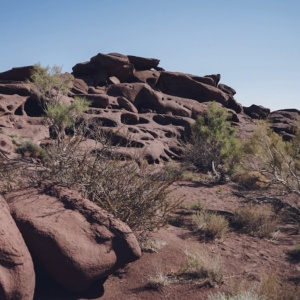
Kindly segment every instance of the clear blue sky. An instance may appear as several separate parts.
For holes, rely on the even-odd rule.
[[[160,66],[170,71],[178,71],[202,76],[215,73],[221,73],[221,81],[237,90],[236,99],[245,106],[260,104],[273,110],[285,108],[300,108],[300,0],[294,0],[165,0],[91,0],[87,1],[67,0],[0,0],[0,23],[1,33],[0,56],[0,73],[14,67],[29,65],[39,62],[43,65],[59,65],[69,72],[76,63],[86,61],[98,53],[116,52],[160,59]]]

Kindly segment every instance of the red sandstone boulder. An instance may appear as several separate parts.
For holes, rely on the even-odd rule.
[[[280,110],[272,112],[268,117],[269,121],[270,119],[272,129],[277,133],[281,134],[285,140],[290,140],[294,137],[295,131],[295,124],[298,119],[300,116],[300,111],[296,109],[287,109],[283,110]]]
[[[217,88],[194,80],[190,77],[185,74],[181,73],[169,72],[162,72],[157,83],[155,87],[162,91],[162,92],[170,95],[197,100],[199,102],[216,101],[220,103],[226,107],[228,102],[229,96]]]
[[[236,93],[236,91],[232,88],[224,84],[220,84],[222,83],[218,84],[218,88],[229,95],[234,96]]]
[[[108,76],[108,77],[113,76],[117,77],[121,82],[123,82],[127,80],[133,73],[134,67],[129,61],[127,56],[116,53],[104,54],[100,53],[93,57],[92,57],[90,61],[92,65],[94,65],[96,69],[103,69],[107,72]]]
[[[131,63],[133,64],[136,70],[149,70],[153,69],[157,67],[160,61],[159,59],[151,58],[147,58],[135,56],[129,55],[127,56],[130,62]]]
[[[129,227],[88,200],[84,199],[77,193],[68,189],[50,184],[46,184],[39,189],[31,188],[25,189],[7,194],[5,197],[10,206],[11,212],[35,261],[58,283],[67,290],[73,292],[87,291],[94,283],[101,281],[120,267],[139,258],[142,253],[135,237]]]
[[[253,119],[266,119],[270,113],[270,109],[268,108],[266,108],[260,105],[256,105],[254,104],[249,107],[245,107],[243,108],[245,113]]]
[[[22,237],[20,232],[11,216],[8,206],[5,200],[0,195],[0,218],[1,222],[0,231],[0,300],[31,300],[33,299],[35,284],[35,275],[32,260],[26,245]]]
[[[156,71],[149,70],[146,70],[142,71],[135,71],[133,75],[130,79],[131,82],[139,82],[146,83],[152,87],[155,86],[156,83],[160,75],[160,72]]]
[[[10,70],[0,73],[0,80],[7,81],[25,81],[30,79],[31,77],[32,72],[34,68],[34,66],[25,66],[23,67],[19,67],[13,68]]]

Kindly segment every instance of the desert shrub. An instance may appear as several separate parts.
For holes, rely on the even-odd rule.
[[[27,186],[37,186],[46,180],[77,190],[84,196],[126,223],[141,237],[153,230],[166,224],[170,212],[180,204],[174,199],[168,199],[167,196],[174,181],[178,180],[179,172],[169,166],[154,171],[137,163],[142,158],[131,159],[118,152],[116,143],[112,139],[112,132],[102,128],[101,124],[91,123],[83,113],[89,108],[89,102],[84,99],[75,97],[72,103],[66,104],[60,102],[60,97],[67,88],[71,78],[60,73],[60,68],[49,69],[37,66],[32,75],[32,80],[38,87],[46,102],[45,107],[45,117],[52,132],[52,140],[46,148],[47,160],[41,161],[38,165],[35,163],[22,161],[19,165],[21,178],[25,178]]]
[[[36,158],[44,160],[47,156],[46,152],[43,148],[29,140],[25,140],[27,139],[23,140],[19,146],[17,147],[16,152],[20,154],[24,157],[29,157]]]
[[[48,67],[43,67],[39,64],[36,64],[32,72],[31,76],[31,80],[35,85],[38,89],[41,94],[41,98],[49,102],[55,101],[54,102],[58,103],[61,96],[67,92],[73,80],[73,76],[70,74],[62,74],[61,67],[57,66]]]
[[[147,279],[147,282],[145,286],[148,289],[156,291],[161,291],[163,288],[164,287],[170,284],[169,278],[165,275],[162,275],[164,274],[160,272],[158,274],[154,275],[149,275]]]
[[[207,283],[213,286],[218,283],[222,283],[223,279],[222,265],[222,261],[220,255],[214,255],[210,254],[207,250],[199,250],[194,252],[185,252],[186,258],[183,264],[180,269],[175,275],[178,280],[182,281],[189,281],[202,284]]]
[[[199,171],[208,172],[212,172],[217,181],[224,179],[225,175],[231,174],[234,170],[239,160],[239,144],[236,135],[236,129],[227,121],[228,117],[227,109],[218,106],[214,101],[208,104],[208,111],[206,116],[200,116],[192,126],[192,139],[191,144],[188,145],[184,155],[186,161],[193,164]]]
[[[258,291],[259,295],[265,299],[270,300],[268,299],[277,300],[298,300],[300,297],[300,287],[289,284],[288,283],[281,280],[278,275],[274,274],[264,276],[261,281]]]
[[[223,238],[226,233],[228,232],[229,224],[226,218],[213,212],[212,212],[205,210],[201,210],[193,216],[193,229],[196,234],[201,238],[208,239],[217,239]]]
[[[249,171],[258,171],[268,179],[272,188],[281,188],[284,192],[300,194],[300,121],[297,122],[295,138],[291,141],[284,141],[281,136],[276,133],[271,129],[269,124],[261,120],[258,124],[257,128],[251,138],[245,142],[243,149],[244,153],[246,154],[243,161],[244,168]]]
[[[74,138],[66,135],[62,141],[63,146],[56,140],[46,147],[47,160],[43,161],[38,165],[30,167],[31,161],[26,164],[23,160],[19,166],[21,170],[21,176],[27,180],[27,185],[32,186],[39,185],[42,181],[49,180],[79,191],[84,196],[128,224],[140,237],[166,224],[170,213],[179,205],[179,201],[166,198],[171,189],[171,185],[178,179],[178,174],[169,169],[149,170],[147,166],[142,169],[134,159],[127,159],[117,153],[116,147],[111,144],[110,135],[104,133],[100,127],[94,127],[93,140],[90,131],[88,140],[85,136],[90,124],[82,124],[81,133]]]
[[[248,233],[248,234],[262,238],[271,238],[273,233],[277,230],[278,224],[278,217],[274,213],[272,207],[268,205],[249,205],[249,204],[242,207],[238,208],[235,212],[233,219],[235,225],[244,232]]]
[[[45,110],[45,114],[46,118],[49,123],[51,131],[52,136],[56,138],[59,147],[64,147],[64,141],[66,130],[72,132],[72,136],[75,137],[83,132],[78,132],[78,124],[80,121],[84,112],[88,110],[90,105],[90,102],[84,98],[79,97],[75,97],[73,102],[71,104],[59,103],[47,103]],[[69,143],[69,141],[66,142]]]

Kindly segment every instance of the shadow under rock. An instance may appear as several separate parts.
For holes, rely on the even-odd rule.
[[[108,278],[106,277],[94,283],[88,291],[80,293],[71,293],[65,290],[48,275],[39,267],[35,267],[36,275],[36,285],[34,299],[32,300],[68,300],[89,299],[98,299],[103,296],[104,292],[104,288],[103,284]]]

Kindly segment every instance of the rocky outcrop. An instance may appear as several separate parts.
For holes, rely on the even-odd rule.
[[[17,227],[10,213],[9,208],[5,200],[0,195],[0,218],[1,222],[0,231],[0,299],[7,300],[31,300],[33,299],[35,284],[35,276],[33,264],[30,254],[18,228]]]
[[[89,201],[79,196],[76,192],[48,183],[39,188],[28,188],[7,194],[5,198],[9,204],[12,214],[20,230],[34,260],[42,269],[64,288],[72,292],[80,292],[88,290],[95,282],[103,283],[108,275],[126,264],[139,258],[142,253],[135,237],[129,227]],[[29,274],[22,279],[30,283],[35,274]],[[23,260],[18,258],[19,262]]]
[[[253,119],[263,119],[263,120],[267,118],[268,117],[270,113],[270,109],[268,108],[266,108],[260,105],[256,105],[254,104],[249,107],[245,107],[243,108],[245,113]]]
[[[175,159],[180,159],[184,143],[189,137],[191,130],[191,125],[197,117],[206,113],[207,102],[216,101],[228,110],[231,120],[242,132],[246,127],[247,136],[251,130],[252,126],[252,119],[265,119],[270,115],[270,110],[261,106],[255,105],[244,107],[234,98],[236,91],[231,87],[220,82],[221,74],[214,74],[201,76],[176,72],[169,72],[158,66],[159,59],[112,53],[106,54],[98,53],[88,61],[76,64],[73,69],[74,80],[68,94],[60,99],[65,103],[70,103],[76,95],[91,100],[91,108],[84,117],[102,126],[106,130],[111,132],[115,146],[120,146],[118,150],[128,156],[144,156],[149,163],[161,163]],[[39,100],[39,94],[34,85],[25,81],[32,70],[32,66],[21,68],[15,68],[9,71],[0,73],[0,125],[3,129],[3,134],[10,135],[15,134],[21,138],[29,138],[28,132],[36,128],[34,137],[34,141],[43,143],[43,139],[49,138],[49,134],[43,128],[43,109]],[[276,114],[271,116],[274,130],[282,133],[288,139],[293,135],[292,114],[285,119]],[[169,119],[173,119],[171,123],[163,121]]]
[[[296,109],[288,109],[284,110],[280,110],[270,113],[269,118],[272,127],[274,131],[282,135],[285,140],[290,140],[294,137],[295,131],[295,122],[299,119],[300,115],[300,111]]]
[[[10,70],[0,73],[0,80],[3,81],[25,81],[30,79],[33,70],[33,66],[25,66],[23,67],[19,67],[13,68]]]

